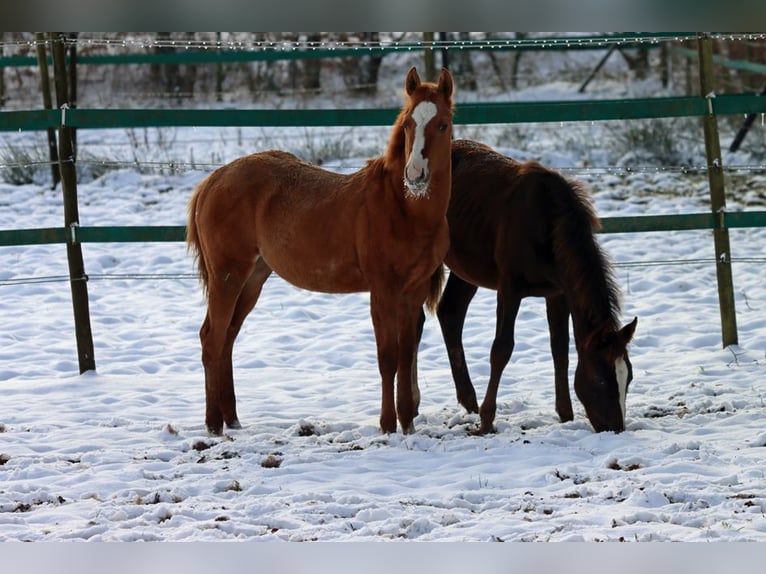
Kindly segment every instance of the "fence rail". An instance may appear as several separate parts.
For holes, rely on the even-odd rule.
[[[185,242],[186,227],[182,225],[177,226],[93,226],[77,227],[73,230],[62,227],[36,228],[11,230],[0,230],[0,246],[10,246],[79,243],[135,243],[158,242]],[[683,230],[730,229],[756,227],[766,227],[766,211],[749,211],[745,212],[725,212],[718,216],[711,213],[702,213],[609,217],[601,218],[601,229],[596,231],[604,234],[654,232]]]
[[[260,127],[377,126],[391,125],[398,113],[398,108],[362,108],[358,109],[230,109],[223,110],[159,109],[90,109],[34,110],[0,112],[0,131],[37,131],[64,126],[83,129],[96,129],[150,127],[210,127],[233,126]],[[729,94],[708,97],[688,96],[623,99],[546,101],[534,102],[465,103],[458,106],[454,120],[455,124],[490,124],[591,121],[703,116],[710,113],[720,115],[766,113],[766,96],[754,94]]]

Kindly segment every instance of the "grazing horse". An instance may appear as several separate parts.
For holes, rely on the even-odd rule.
[[[406,101],[397,117],[384,155],[371,160],[356,173],[345,175],[326,171],[285,152],[271,151],[244,156],[214,171],[195,189],[188,206],[187,246],[196,256],[200,278],[208,299],[207,313],[200,331],[206,395],[206,426],[210,434],[220,434],[224,426],[241,429],[236,410],[232,368],[232,348],[245,318],[255,306],[263,286],[272,271],[299,288],[329,293],[370,292],[370,306],[382,382],[381,431],[396,432],[398,419],[404,433],[414,431],[413,419],[418,407],[416,364],[419,313],[424,304],[436,308],[443,280],[442,262],[450,243],[446,218],[451,186],[452,76],[443,69],[437,83],[422,82],[413,67],[405,79]]]
[[[595,431],[624,431],[626,393],[633,374],[626,347],[634,335],[638,318],[621,328],[619,294],[608,260],[594,237],[593,231],[600,223],[582,186],[535,162],[517,162],[479,143],[459,139],[452,146],[452,192],[448,215],[450,247],[445,262],[451,271],[437,312],[448,353],[459,403],[470,412],[480,412],[480,433],[492,432],[496,409],[496,398],[501,375],[513,352],[514,326],[521,300],[530,296],[545,297],[555,375],[556,410],[562,422],[574,419],[568,382],[569,318],[571,314],[578,360],[574,388]],[[479,286],[497,291],[496,330],[490,354],[490,376],[484,401],[479,410],[465,360],[462,333],[467,309]]]

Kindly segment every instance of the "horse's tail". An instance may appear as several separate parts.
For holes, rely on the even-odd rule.
[[[425,306],[429,313],[434,314],[436,310],[441,297],[442,289],[444,282],[444,267],[441,263],[431,276],[430,289],[425,302]]]
[[[196,223],[196,215],[199,198],[207,180],[203,180],[197,187],[193,193],[188,205],[186,236],[187,251],[193,253],[197,266],[200,283],[203,289],[203,293],[207,296],[208,280],[208,270],[203,251],[200,243],[198,230]]]

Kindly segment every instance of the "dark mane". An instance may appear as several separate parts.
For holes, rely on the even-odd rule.
[[[594,232],[600,229],[601,225],[586,188],[581,182],[575,181],[539,166],[547,174],[550,193],[546,199],[556,206],[550,209],[554,213],[552,234],[555,260],[562,266],[562,277],[569,286],[567,295],[573,313],[579,313],[594,330],[611,332],[620,329],[621,305],[621,293],[614,276],[612,263],[599,244]]]

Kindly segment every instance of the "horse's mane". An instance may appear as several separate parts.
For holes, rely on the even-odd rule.
[[[614,276],[612,263],[597,241],[594,231],[602,228],[586,187],[582,182],[569,179],[555,172],[546,170],[550,175],[548,184],[550,192],[546,198],[553,206],[552,236],[554,256],[561,269],[562,279],[568,283],[569,302],[573,312],[579,312],[596,332],[619,330],[621,315],[621,293]]]
[[[405,142],[405,137],[404,130],[402,126],[402,120],[406,113],[406,109],[402,109],[397,117],[392,129],[386,150],[384,154],[383,159],[386,165],[395,165],[399,162],[403,161]]]

